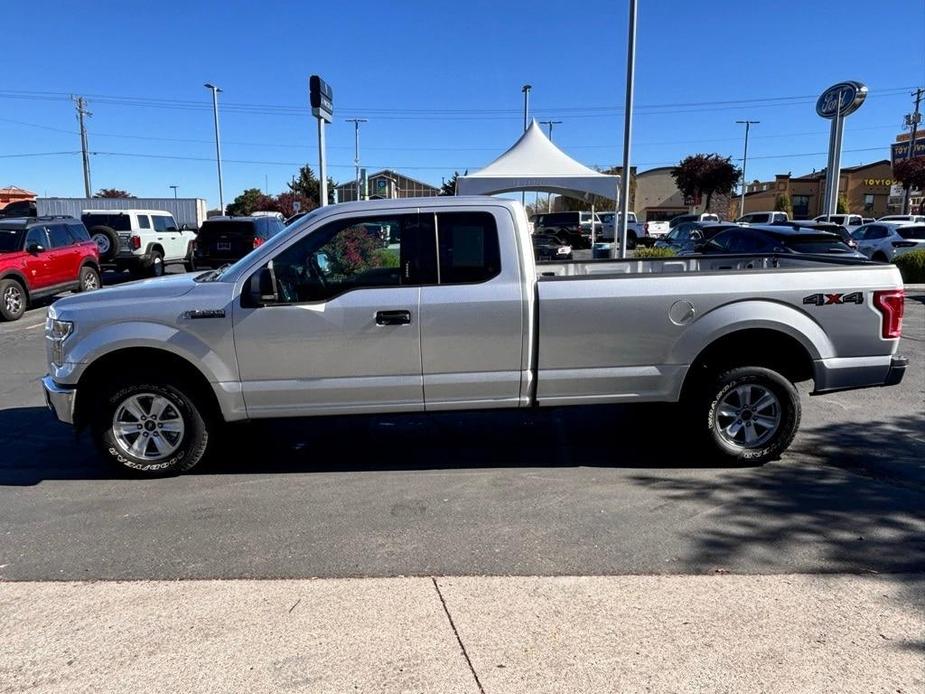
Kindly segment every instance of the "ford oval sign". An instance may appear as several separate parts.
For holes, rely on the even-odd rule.
[[[839,112],[839,102],[840,104],[840,115],[843,117],[851,114],[859,108],[864,101],[868,92],[867,86],[855,81],[847,81],[830,86],[818,99],[816,105],[816,111],[819,116],[828,119],[834,119]]]

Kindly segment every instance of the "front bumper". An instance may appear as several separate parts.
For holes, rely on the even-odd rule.
[[[49,375],[42,378],[42,385],[47,406],[52,410],[58,419],[63,422],[69,424],[74,424],[74,416],[76,397],[76,388],[63,386],[56,383]]]

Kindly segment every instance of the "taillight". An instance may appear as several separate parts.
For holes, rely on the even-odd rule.
[[[261,237],[255,236],[252,243],[252,248],[255,249],[261,245],[262,245],[264,241]]]
[[[874,305],[882,316],[881,336],[885,339],[896,339],[901,337],[905,292],[901,290],[874,291]]]
[[[141,240],[140,236],[136,235],[132,235],[130,238],[130,242],[133,249],[136,250],[140,249],[141,245]]]

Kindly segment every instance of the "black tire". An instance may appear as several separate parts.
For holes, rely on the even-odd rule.
[[[728,370],[711,379],[706,379],[701,387],[697,388],[690,401],[696,433],[709,452],[727,463],[761,464],[778,458],[790,445],[798,430],[801,417],[801,405],[798,392],[791,382],[777,372],[767,368],[745,366]],[[739,393],[743,393],[749,404],[745,404]],[[773,398],[766,401],[765,394],[771,394]],[[750,443],[745,439],[750,436],[754,439]],[[761,402],[771,403],[762,407]],[[776,421],[773,427],[767,424]]]
[[[191,241],[188,248],[188,252],[186,258],[184,262],[184,268],[186,272],[195,272],[196,268],[195,259],[194,249],[194,245]]]
[[[634,250],[637,245],[637,238],[636,234],[632,232],[628,232],[627,239],[627,250]]]
[[[93,291],[102,287],[102,284],[99,272],[92,267],[88,266],[81,267],[79,275],[79,284],[77,290],[79,292]]]
[[[148,267],[148,275],[151,277],[160,277],[164,275],[165,271],[165,267],[163,259],[163,254],[159,251],[155,250],[151,252],[150,259],[150,263]]]
[[[28,296],[27,292],[22,284],[16,280],[10,279],[5,279],[0,282],[0,316],[6,321],[15,321],[22,317],[26,310],[28,305]]]
[[[889,262],[885,254],[881,252],[878,252],[873,255],[871,259],[876,262],[886,263]]]
[[[118,234],[110,227],[102,225],[98,225],[88,229],[92,240],[98,245],[100,262],[107,262],[113,259],[118,252],[120,242]]]
[[[94,441],[104,458],[123,469],[140,476],[155,477],[174,475],[190,470],[204,458],[209,445],[210,420],[194,394],[194,390],[182,384],[150,383],[116,383],[102,391],[92,414],[91,430]],[[127,406],[132,402],[144,413],[145,403],[150,403],[148,418],[132,419]],[[168,431],[158,431],[157,426],[170,422],[174,427],[179,419],[182,430],[174,439]],[[140,433],[134,437],[134,432],[120,436],[115,430],[117,422],[130,428],[138,424]],[[161,399],[169,403],[161,412],[162,422],[156,422],[157,416],[149,416]],[[173,449],[159,458],[158,444]]]

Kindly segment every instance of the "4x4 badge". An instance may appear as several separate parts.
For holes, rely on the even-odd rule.
[[[849,304],[853,303],[859,305],[864,303],[863,292],[853,292],[848,294],[833,293],[829,294],[817,293],[803,298],[803,304],[815,305],[819,306],[828,305]]]

